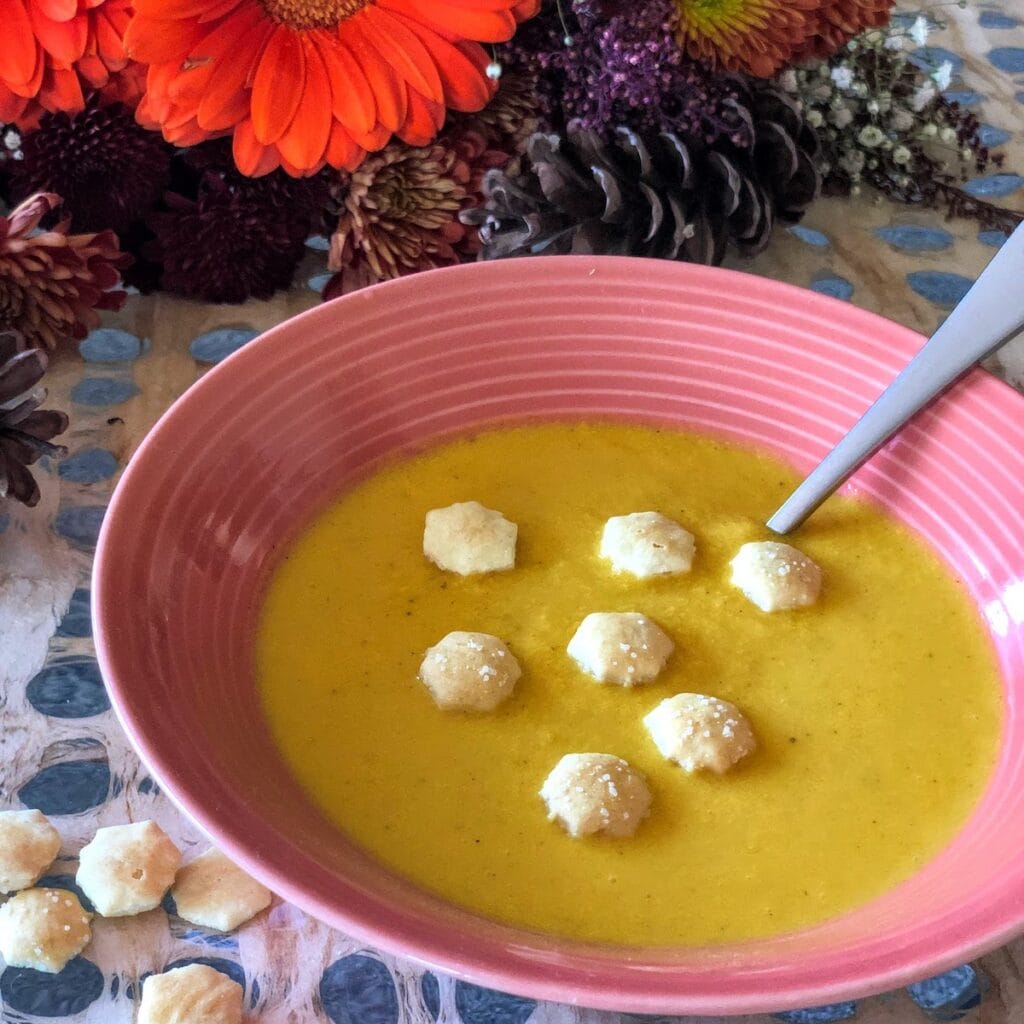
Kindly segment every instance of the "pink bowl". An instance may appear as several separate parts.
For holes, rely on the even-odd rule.
[[[385,284],[314,309],[266,333],[210,372],[169,411],[143,443],[120,482],[102,529],[96,565],[96,635],[99,657],[114,705],[131,740],[159,783],[229,855],[278,893],[324,921],[380,947],[492,987],[534,997],[639,1012],[725,1014],[778,1010],[860,996],[937,973],[1007,940],[1024,926],[1024,483],[1024,400],[980,371],[970,375],[860,471],[852,484],[927,538],[970,591],[998,652],[1006,691],[1004,736],[995,775],[973,817],[947,849],[905,884],[863,908],[810,930],[756,942],[712,948],[625,950],[575,943],[502,926],[453,907],[390,874],[323,819],[294,782],[273,747],[253,688],[252,637],[262,589],[280,553],[308,517],[382,458],[441,436],[498,421],[540,418],[611,417],[697,429],[768,448],[805,470],[818,460],[922,343],[921,336],[849,305],[771,281],[715,269],[618,258],[550,257],[452,268]]]

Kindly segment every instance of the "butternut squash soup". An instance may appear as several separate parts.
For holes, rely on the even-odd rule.
[[[556,423],[486,431],[385,466],[322,514],[288,551],[269,585],[256,644],[260,692],[273,736],[302,786],[337,825],[398,873],[470,910],[516,925],[576,938],[617,944],[674,945],[737,941],[808,926],[853,908],[905,879],[950,840],[978,799],[995,762],[1002,700],[993,653],[969,599],[937,557],[902,526],[861,501],[834,498],[788,541],[821,567],[821,597],[811,606],[765,613],[730,582],[730,561],[746,542],[772,539],[762,524],[798,480],[790,469],[769,457],[706,437],[613,423]],[[643,775],[650,790],[650,811],[632,836],[596,834],[574,838],[549,816],[538,791],[564,754],[612,754]],[[741,708],[756,738],[756,749],[724,774],[685,770],[661,754],[643,720],[662,701],[679,693],[708,694]],[[488,634],[504,642],[523,670],[509,696],[491,711],[442,710],[417,675],[425,652],[454,630]],[[675,648],[654,681],[630,687],[598,683],[565,651],[579,624],[592,612],[641,612],[670,636]],[[471,500],[519,526],[514,568],[475,576],[443,571],[422,553],[426,512]],[[614,570],[598,549],[609,517],[657,511],[695,535],[692,570],[645,579]]]

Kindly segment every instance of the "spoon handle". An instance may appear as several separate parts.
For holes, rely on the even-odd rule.
[[[768,521],[767,526],[778,534],[786,534],[795,529],[847,478],[919,410],[974,365],[1024,329],[1024,223],[1013,232],[950,315],[888,387]]]

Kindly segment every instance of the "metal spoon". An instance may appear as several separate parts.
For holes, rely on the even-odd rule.
[[[1024,223],[1013,232],[949,316],[889,386],[766,523],[771,530],[784,535],[801,525],[837,487],[931,400],[981,360],[1024,329]]]

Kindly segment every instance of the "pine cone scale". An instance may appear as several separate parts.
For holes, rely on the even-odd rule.
[[[553,252],[621,253],[706,263],[721,263],[730,241],[747,254],[764,248],[777,218],[796,220],[820,192],[820,177],[815,163],[816,137],[792,103],[768,83],[743,88],[737,85],[736,118],[750,127],[750,145],[718,142],[715,146],[668,131],[646,136],[623,126],[605,137],[592,130],[533,135],[527,143],[524,172],[511,177],[499,171],[488,172],[481,181],[485,205],[462,213],[463,222],[480,226],[480,259]]]

